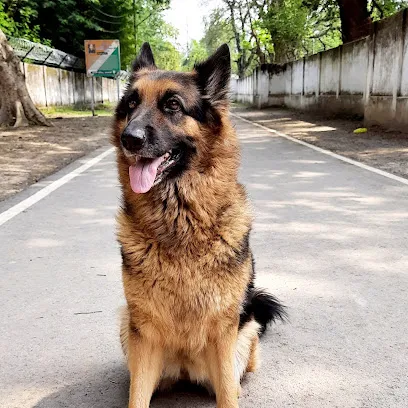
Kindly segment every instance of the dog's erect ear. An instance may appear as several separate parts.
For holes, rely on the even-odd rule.
[[[205,61],[201,63],[196,64],[194,68],[197,73],[198,84],[204,97],[214,104],[220,103],[228,100],[228,95],[231,70],[231,61],[229,48],[227,44],[224,44],[216,50],[216,52]]]
[[[138,56],[137,56],[132,65],[132,69],[134,72],[139,70],[143,68],[150,68],[155,69],[157,68],[155,64],[154,57],[150,46],[149,43],[145,42],[142,46]]]

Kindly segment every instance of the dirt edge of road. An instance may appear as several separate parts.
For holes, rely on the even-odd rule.
[[[54,173],[75,160],[95,150],[100,147],[109,145],[109,136],[112,118],[111,116],[75,117],[51,119],[53,127],[23,127],[15,129],[0,129],[0,201],[10,197],[42,179]]]

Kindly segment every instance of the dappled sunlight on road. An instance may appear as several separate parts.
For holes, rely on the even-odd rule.
[[[260,110],[241,110],[239,114],[262,125],[283,133],[295,138],[334,152],[403,177],[408,177],[408,138],[407,133],[372,127],[366,133],[354,134],[355,129],[364,126],[361,121],[350,118],[342,120],[325,116],[319,116],[319,112],[301,112],[287,109],[272,108]],[[270,137],[277,137],[273,133]]]
[[[308,132],[323,132],[336,131],[337,129],[333,127],[325,126],[314,126],[316,127],[308,128]]]
[[[268,369],[274,371],[279,378],[274,386],[287,390],[294,381],[309,397],[313,394],[317,406],[331,406],[329,399],[332,393],[342,394],[352,381],[356,385],[354,398],[365,401],[383,398],[378,390],[388,386],[402,377],[408,361],[397,361],[392,349],[404,350],[408,345],[403,335],[408,329],[404,315],[408,305],[408,247],[407,212],[408,191],[407,187],[292,143],[260,129],[240,123],[244,137],[242,179],[246,183],[255,211],[255,221],[251,240],[254,248],[259,284],[268,288],[289,306],[290,324],[274,328],[279,336],[276,344],[276,333],[266,334],[272,340],[265,345],[269,353],[263,353]],[[276,401],[276,406],[288,406],[289,397],[285,390],[286,398]],[[288,357],[295,362],[292,366],[285,361]],[[367,372],[367,361],[371,361],[371,371]],[[337,398],[333,406],[342,403]],[[292,400],[299,401],[298,393]],[[389,365],[394,365],[390,373]]]
[[[327,173],[319,172],[303,171],[293,174],[292,176],[296,178],[313,178],[318,177],[327,176]]]
[[[62,246],[64,245],[64,241],[52,239],[42,238],[33,238],[26,241],[26,246],[29,248],[51,248],[55,247]],[[42,237],[46,234],[42,233],[41,235]]]

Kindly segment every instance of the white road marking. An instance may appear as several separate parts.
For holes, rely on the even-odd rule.
[[[26,199],[17,204],[5,211],[0,214],[0,226],[2,225],[16,216],[41,200],[47,196],[51,193],[70,181],[88,169],[93,166],[114,151],[114,147],[108,149],[99,155],[91,159],[84,164],[57,180],[30,196]]]
[[[263,129],[269,132],[289,140],[307,147],[324,154],[353,165],[377,174],[401,183],[407,185],[408,185],[408,179],[401,177],[395,175],[385,171],[381,170],[346,157],[332,152],[292,137],[286,134],[262,125],[244,118],[237,114],[231,113],[232,116],[237,118],[243,121]]]

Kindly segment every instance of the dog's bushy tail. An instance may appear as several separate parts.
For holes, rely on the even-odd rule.
[[[253,315],[255,320],[260,324],[261,328],[260,334],[262,335],[265,331],[269,323],[277,321],[277,320],[286,321],[288,320],[288,315],[285,306],[275,297],[267,292],[266,290],[257,288],[252,288],[250,298],[247,306],[249,310],[248,309],[248,314]]]

